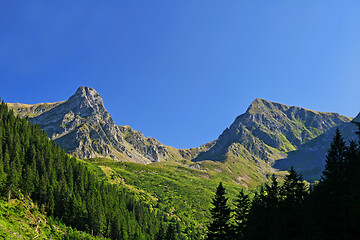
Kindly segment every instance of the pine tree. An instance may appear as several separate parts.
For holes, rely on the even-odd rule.
[[[352,141],[349,145],[347,153],[347,158],[345,170],[347,175],[347,181],[346,185],[347,187],[343,201],[344,205],[343,206],[346,212],[344,225],[345,225],[346,236],[353,236],[353,240],[357,238],[354,236],[360,236],[360,207],[359,203],[360,195],[360,157],[359,146],[356,142]]]
[[[315,189],[315,193],[313,199],[316,208],[317,214],[316,218],[320,219],[319,226],[321,236],[326,239],[346,239],[346,225],[347,211],[345,207],[349,203],[345,202],[344,197],[347,191],[347,178],[346,169],[348,165],[348,148],[338,128],[337,129],[326,158],[326,163],[320,183]]]
[[[280,228],[279,235],[286,239],[295,239],[300,238],[303,234],[304,218],[303,209],[302,205],[307,198],[309,194],[308,188],[303,181],[302,176],[297,173],[293,167],[290,168],[289,174],[285,176],[283,185],[281,187],[281,200],[278,211],[278,219]]]
[[[346,180],[345,179],[345,171],[344,173],[346,163],[345,162],[346,158],[347,150],[346,144],[338,128],[337,127],[336,132],[327,155],[325,169],[322,174],[321,181],[322,183],[326,183],[326,185],[330,187],[329,190],[335,195],[337,191],[341,191],[341,189]]]
[[[279,235],[280,227],[278,223],[278,211],[281,200],[280,191],[280,187],[276,177],[273,174],[270,180],[270,184],[265,184],[261,188],[259,192],[257,192],[252,202],[252,206],[249,212],[245,234],[244,239],[277,239],[273,237]]]
[[[290,171],[289,169],[289,174],[285,176],[284,183],[282,187],[281,188],[281,194],[285,202],[289,204],[295,203],[298,204],[302,203],[305,199],[308,196],[309,192],[307,187],[303,181],[302,176],[301,176],[297,173],[293,167],[291,167]]]
[[[237,239],[242,239],[243,237],[247,221],[247,218],[250,210],[251,204],[251,202],[248,195],[246,194],[245,193],[243,189],[242,188],[238,195],[235,203],[234,216],[235,223],[234,230],[234,237]]]
[[[208,228],[208,239],[222,239],[220,240],[228,239],[230,238],[231,232],[229,224],[230,217],[231,211],[230,207],[227,204],[228,199],[225,195],[225,189],[220,181],[218,188],[217,186],[217,188],[215,197],[213,199],[212,204],[215,206],[210,210],[212,217],[212,219],[210,224]]]

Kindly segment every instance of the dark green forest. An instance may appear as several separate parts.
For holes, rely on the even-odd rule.
[[[17,118],[3,101],[0,105],[0,199],[8,201],[23,197],[29,197],[40,207],[41,211],[50,217],[80,231],[86,232],[94,236],[116,239],[202,239],[201,230],[183,228],[179,223],[155,207],[140,201],[127,190],[99,179],[95,174],[90,171],[85,163],[68,155],[45,134],[38,126],[18,117]],[[208,227],[207,239],[255,239],[358,239],[360,232],[360,142],[345,143],[339,130],[337,130],[327,155],[325,169],[319,182],[309,185],[292,167],[285,179],[278,179],[274,176],[253,194],[241,190],[231,206],[226,195],[226,188],[220,183],[212,200],[211,218]]]
[[[183,239],[178,225],[170,218],[156,209],[137,200],[126,191],[96,178],[94,174],[89,171],[84,163],[68,155],[57,145],[51,141],[39,127],[28,122],[28,120],[16,117],[3,101],[0,106],[0,197],[6,201],[23,196],[30,197],[47,215],[59,220],[75,229],[89,233],[95,236],[117,239]]]
[[[346,144],[339,130],[337,129],[326,158],[326,166],[320,181],[310,186],[304,182],[301,176],[292,168],[287,176],[280,182],[274,175],[269,183],[263,185],[251,200],[249,195],[241,191],[235,201],[235,207],[230,209],[224,186],[220,183],[212,202],[214,206],[211,210],[212,218],[208,228],[208,239],[246,239],[250,240],[265,239],[312,239],[316,240],[347,239],[359,239],[360,233],[360,156],[359,143],[353,142]]]

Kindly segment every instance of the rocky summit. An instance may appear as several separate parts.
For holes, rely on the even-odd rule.
[[[231,126],[222,133],[212,148],[198,156],[197,160],[209,159],[214,160],[223,160],[230,148],[236,144],[240,144],[255,156],[271,164],[277,159],[286,157],[287,153],[298,149],[303,144],[327,131],[332,128],[351,120],[350,118],[342,116],[336,113],[326,113],[313,111],[298,107],[285,105],[268,101],[263,99],[256,99],[251,104],[245,113],[237,117]]]
[[[252,176],[249,178],[259,178],[277,170],[270,166],[287,171],[291,164],[299,167],[311,179],[319,176],[324,165],[326,152],[331,141],[331,135],[336,127],[340,126],[350,136],[355,130],[350,118],[333,113],[318,112],[295,106],[290,106],[261,99],[255,99],[244,114],[238,116],[229,128],[225,129],[218,139],[197,148],[187,149],[177,149],[162,144],[154,138],[148,137],[128,126],[117,126],[105,108],[101,96],[91,87],[80,87],[67,101],[30,105],[17,103],[8,105],[17,114],[23,117],[29,117],[30,121],[39,125],[48,135],[52,139],[69,153],[79,158],[103,157],[123,161],[130,161],[140,163],[147,163],[173,160],[177,161],[190,160],[200,169],[206,169],[208,159],[215,163],[226,163],[225,170],[233,172],[242,172]],[[313,143],[318,141],[323,148],[321,156],[312,155]],[[305,172],[310,169],[309,164],[316,167],[307,173]],[[308,156],[303,161],[297,156]],[[301,167],[307,165],[306,169]]]
[[[208,160],[219,161],[225,161],[231,159],[246,158],[250,158],[259,163],[263,161],[278,170],[288,170],[293,165],[299,172],[303,174],[305,179],[312,180],[319,179],[322,171],[325,165],[326,153],[329,148],[336,127],[339,127],[349,141],[352,135],[353,137],[356,127],[350,122],[351,118],[332,113],[319,112],[295,106],[289,106],[261,99],[255,99],[251,104],[245,113],[237,117],[231,126],[224,131],[209,150],[200,153],[195,159],[197,161]]]
[[[105,108],[101,97],[97,91],[89,87],[81,87],[66,101],[55,103],[48,103],[32,105],[20,104],[9,104],[9,107],[14,109],[15,113],[25,117],[29,117],[31,122],[38,124],[48,135],[53,140],[69,153],[79,158],[107,157],[116,160],[127,160],[135,162],[144,163],[154,162],[164,160],[171,157],[174,148],[165,146],[155,139],[143,136],[141,132],[132,129],[128,126],[116,126],[111,116]]]

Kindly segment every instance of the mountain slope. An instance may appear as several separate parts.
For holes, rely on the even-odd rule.
[[[350,122],[350,118],[342,116],[336,113],[324,113],[268,101],[263,99],[255,99],[244,114],[237,117],[231,126],[222,133],[218,139],[197,148],[185,149],[177,149],[162,144],[154,138],[146,137],[140,132],[133,129],[129,126],[117,126],[105,108],[101,97],[94,89],[87,87],[81,87],[66,101],[31,105],[21,104],[8,104],[17,114],[23,117],[28,116],[31,122],[39,124],[51,138],[69,153],[81,159],[99,157],[110,158],[116,160],[143,163],[174,161],[183,166],[195,166],[200,169],[207,169],[209,161],[215,161],[221,164],[215,168],[226,170],[231,169],[234,180],[242,178],[245,185],[253,185],[253,183],[265,180],[268,176],[277,170],[271,167],[278,159],[289,159],[288,163],[293,162],[290,158],[305,144],[337,126]],[[287,169],[285,164],[275,166],[282,170]]]
[[[30,105],[32,104],[12,103],[7,103],[8,107],[13,110],[15,115],[17,115],[21,117],[28,117],[30,118],[35,117],[45,112],[50,110],[55,107],[63,103],[63,101],[59,102],[51,103],[41,103]]]
[[[358,130],[357,126],[351,122],[346,122],[332,128],[315,138],[311,140],[300,146],[297,150],[289,152],[285,158],[277,160],[273,166],[274,168],[282,170],[289,170],[293,166],[297,171],[297,172],[301,173],[306,180],[312,182],[315,180],[319,180],[323,170],[324,170],[326,157],[335,133],[336,128],[340,128],[339,129],[346,142],[353,141],[358,141],[356,134]]]
[[[12,111],[8,111],[6,104],[0,103],[0,110],[0,225],[11,225],[3,232],[7,235],[8,230],[17,229],[13,224],[18,225],[23,221],[24,225],[31,223],[31,219],[15,219],[10,222],[6,220],[12,216],[8,215],[7,204],[3,209],[2,200],[6,199],[9,204],[13,199],[26,200],[30,198],[39,206],[42,212],[78,230],[84,231],[93,235],[110,237],[114,239],[155,239],[157,234],[162,232],[168,221],[172,221],[172,217],[167,215],[155,206],[144,203],[134,196],[132,192],[127,191],[119,186],[109,184],[100,180],[82,161],[69,156],[57,145],[47,137],[43,130],[19,116],[15,117]],[[33,217],[26,209],[20,209],[20,213]],[[175,228],[177,232],[181,222]],[[41,227],[49,228],[43,224]]]
[[[73,96],[66,101],[54,103],[48,103],[32,105],[22,104],[8,104],[9,108],[13,109],[15,113],[23,117],[29,117],[31,122],[38,124],[48,135],[53,140],[69,153],[79,158],[106,157],[116,160],[130,161],[142,163],[147,163],[172,159],[182,159],[181,154],[174,148],[166,146],[162,144],[154,138],[144,137],[142,133],[133,129],[128,126],[116,126],[111,116],[104,107],[102,98],[94,89],[87,87],[80,87]]]
[[[222,133],[216,141],[216,144],[207,151],[199,154],[195,160],[205,160],[205,159],[217,161],[225,160],[236,144],[243,147],[256,157],[261,159],[270,164],[273,164],[275,160],[286,157],[287,152],[296,150],[303,144],[327,131],[333,127],[350,121],[351,119],[340,115],[336,113],[326,113],[313,111],[298,107],[290,106],[272,102],[262,99],[255,99],[245,113],[237,117],[233,124]]]
[[[46,216],[32,201],[31,199],[22,197],[22,199],[12,199],[10,202],[6,202],[0,198],[0,238],[5,239],[62,239],[101,239],[86,233],[74,230],[71,228],[58,221],[54,221],[51,217]]]

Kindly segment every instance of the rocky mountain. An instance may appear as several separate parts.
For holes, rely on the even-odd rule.
[[[272,102],[262,99],[255,99],[251,104],[245,113],[237,117],[233,124],[222,133],[217,140],[215,145],[206,152],[200,154],[195,160],[202,160],[206,159],[215,160],[223,160],[227,152],[236,144],[240,144],[257,157],[271,164],[277,159],[286,157],[286,153],[297,149],[303,144],[336,126],[350,121],[352,119],[340,115],[336,113],[326,113],[313,111],[298,107],[290,106]]]
[[[176,149],[164,145],[155,139],[148,137],[144,137],[142,133],[133,129],[128,126],[117,126],[110,115],[105,108],[101,96],[94,89],[87,87],[81,87],[66,101],[31,105],[21,104],[8,104],[8,106],[14,110],[17,115],[29,117],[31,122],[38,124],[48,135],[53,140],[57,143],[69,153],[79,158],[105,157],[117,160],[125,160],[142,163],[147,163],[165,160],[175,158],[182,158]]]
[[[140,132],[135,130],[128,126],[117,126],[105,108],[101,97],[94,89],[87,87],[81,87],[67,101],[31,105],[21,104],[8,104],[16,113],[24,117],[29,117],[30,121],[39,125],[48,135],[52,139],[59,144],[69,153],[79,158],[105,157],[116,160],[146,163],[174,160],[176,162],[185,162],[189,166],[204,170],[209,169],[210,164],[220,171],[227,171],[234,174],[239,181],[245,179],[261,179],[276,171],[272,166],[285,171],[291,162],[304,171],[312,164],[316,165],[316,169],[321,169],[325,160],[323,155],[308,154],[309,158],[303,161],[293,156],[306,156],[305,152],[310,153],[314,142],[324,147],[325,154],[331,141],[331,135],[335,126],[351,126],[350,118],[334,113],[319,112],[293,106],[289,106],[261,99],[255,99],[244,114],[237,117],[231,126],[227,129],[214,141],[197,148],[185,149],[177,149],[162,144],[154,138],[146,137]],[[344,127],[349,132],[354,130],[350,127]],[[308,166],[305,170],[300,165]],[[320,172],[311,169],[310,172]],[[316,161],[322,161],[319,165]],[[215,166],[220,163],[226,164]]]
[[[358,127],[352,122],[346,122],[332,128],[315,138],[309,141],[302,145],[296,150],[289,152],[285,158],[277,160],[273,166],[274,168],[282,170],[288,170],[293,166],[296,170],[302,174],[305,179],[311,182],[320,179],[321,174],[325,167],[325,159],[331,143],[337,127],[340,131],[345,141],[348,143],[351,141],[358,141],[356,133],[358,131]]]

